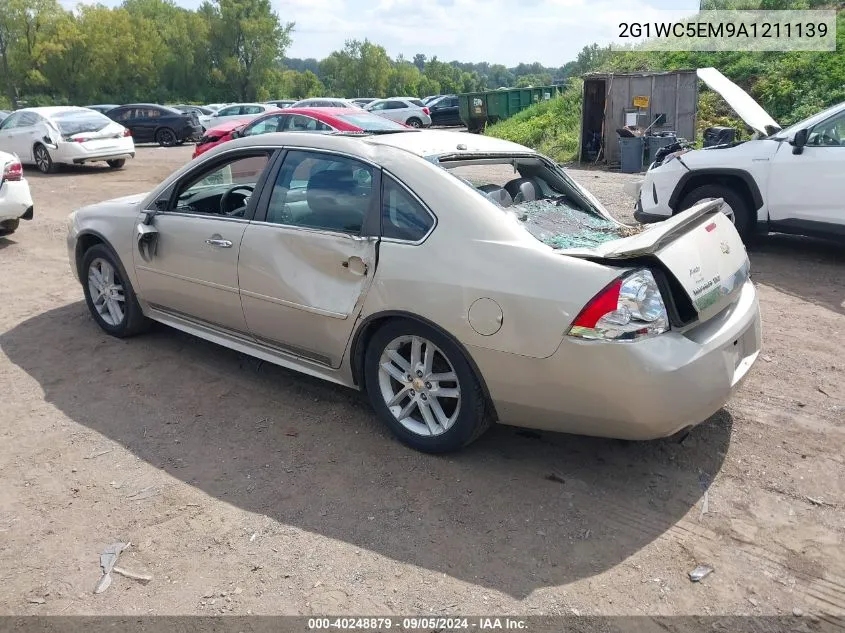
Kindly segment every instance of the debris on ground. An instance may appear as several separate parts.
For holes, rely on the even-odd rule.
[[[802,617],[804,614],[803,610],[797,607],[793,608],[792,613],[795,617]]]
[[[702,502],[701,508],[699,516],[699,522],[703,517],[704,515],[708,513],[709,509],[709,491],[705,490],[703,497]]]
[[[698,582],[700,581],[714,571],[712,567],[708,565],[700,565],[687,574],[692,582]]]
[[[30,598],[28,601],[29,603],[41,605],[46,603],[46,600],[42,597],[33,597],[35,598]]]
[[[108,450],[104,450],[96,452],[90,455],[85,457],[85,459],[94,459],[101,456],[109,453],[113,451],[113,449],[106,449]]]
[[[806,500],[812,504],[818,506],[835,507],[835,504],[827,502],[821,499],[809,496],[805,496]]]
[[[553,472],[546,475],[545,479],[558,483],[564,484],[565,480],[558,472]]]
[[[114,566],[112,570],[113,572],[123,576],[131,579],[136,580],[145,584],[149,582],[153,579],[150,575],[133,572],[117,566]]]
[[[111,573],[121,553],[129,547],[131,543],[115,543],[107,547],[100,555],[100,564],[102,571],[102,575],[94,589],[95,594],[102,593],[110,587],[112,581],[111,577]]]
[[[127,496],[127,499],[134,501],[139,501],[148,499],[158,494],[158,490],[153,486],[149,486]]]

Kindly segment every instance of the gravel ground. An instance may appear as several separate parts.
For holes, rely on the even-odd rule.
[[[829,619],[845,612],[845,471],[842,450],[844,439],[845,256],[839,246],[778,235],[750,252],[763,310],[765,350],[753,373],[729,405],[684,440],[628,443],[496,427],[467,451],[447,457],[426,456],[401,447],[381,426],[358,394],[268,365],[162,327],[143,337],[119,341],[103,334],[87,314],[80,287],[72,278],[65,249],[65,217],[74,207],[150,188],[191,156],[191,148],[142,148],[123,171],[76,167],[48,177],[28,172],[37,206],[36,219],[0,242],[0,388],[5,395],[0,412],[0,608],[3,614],[566,614],[802,614]],[[570,171],[619,216],[630,220],[631,203],[620,190],[628,175],[588,170]],[[131,541],[121,566],[154,576],[148,584],[117,576],[108,592],[91,593],[99,577],[99,552],[114,541]],[[716,570],[698,584],[686,574],[701,563]]]

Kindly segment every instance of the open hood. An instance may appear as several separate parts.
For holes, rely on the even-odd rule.
[[[746,124],[755,131],[765,136],[769,136],[781,130],[781,126],[749,95],[745,91],[713,67],[697,69],[697,76],[710,88],[721,95],[724,99]]]

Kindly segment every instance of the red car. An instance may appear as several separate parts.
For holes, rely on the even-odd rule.
[[[253,119],[228,121],[206,131],[196,146],[193,158],[224,142],[241,137],[282,131],[345,132],[378,133],[410,129],[405,125],[361,110],[342,108],[288,108],[281,111],[275,111]]]

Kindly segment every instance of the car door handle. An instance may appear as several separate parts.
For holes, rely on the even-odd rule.
[[[231,241],[223,239],[212,237],[213,238],[206,239],[205,242],[208,245],[217,247],[222,248],[231,248],[233,244]]]

